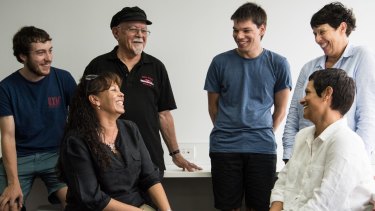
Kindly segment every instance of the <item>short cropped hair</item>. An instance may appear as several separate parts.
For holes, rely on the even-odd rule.
[[[332,87],[333,90],[331,108],[340,112],[341,115],[345,115],[351,107],[355,97],[355,93],[356,89],[354,80],[350,77],[347,74],[344,70],[335,68],[329,68],[320,70],[313,72],[309,77],[309,81],[314,81],[314,87],[318,96],[321,97],[322,92],[328,87]]]
[[[356,19],[352,10],[345,7],[342,3],[338,2],[334,2],[324,6],[324,7],[314,14],[311,19],[310,24],[312,28],[317,27],[323,24],[329,24],[332,28],[337,29],[342,22],[345,22],[347,25],[346,36],[347,34],[348,38],[352,31],[354,31],[356,27]]]
[[[238,21],[242,21],[250,19],[253,23],[257,25],[258,28],[262,25],[266,26],[267,22],[267,15],[264,9],[262,8],[258,5],[254,3],[248,2],[239,7],[234,13],[231,17],[231,20]]]
[[[37,28],[33,26],[27,26],[23,27],[14,35],[13,40],[13,54],[21,64],[23,62],[20,56],[21,55],[29,55],[31,48],[31,43],[35,43],[39,42],[44,43],[48,41],[51,41],[52,39],[48,33],[42,29]]]

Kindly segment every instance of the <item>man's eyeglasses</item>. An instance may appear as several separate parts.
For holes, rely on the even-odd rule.
[[[150,31],[146,29],[133,28],[130,28],[126,29],[127,32],[133,35],[139,34],[140,31],[141,33],[141,34],[145,36],[149,36],[151,32]]]

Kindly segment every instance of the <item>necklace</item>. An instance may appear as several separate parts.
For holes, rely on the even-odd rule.
[[[117,149],[116,148],[115,143],[105,143],[110,149],[113,153],[116,153]]]
[[[116,143],[117,135],[117,131],[119,130],[115,129],[112,134],[110,138],[109,136],[109,140],[112,142],[107,142],[105,139],[105,135],[103,135],[103,143],[110,148],[110,150],[114,153],[118,152],[117,151],[115,143]],[[113,143],[112,141],[113,139]]]

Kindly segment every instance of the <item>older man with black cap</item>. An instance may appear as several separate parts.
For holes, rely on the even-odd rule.
[[[171,114],[170,110],[176,109],[176,105],[166,69],[163,63],[155,57],[143,52],[150,32],[146,26],[153,23],[147,19],[146,13],[138,7],[125,7],[113,16],[110,25],[114,38],[118,41],[118,45],[110,52],[100,56],[91,61],[85,70],[84,75],[91,74],[99,74],[106,71],[116,72],[122,79],[121,91],[125,94],[125,106],[126,112],[120,118],[131,120],[137,124],[154,163],[159,167],[161,179],[165,168],[162,145],[159,131],[160,131],[174,163],[179,167],[191,171],[202,169],[196,165],[185,160],[179,152],[175,131],[173,118]]]

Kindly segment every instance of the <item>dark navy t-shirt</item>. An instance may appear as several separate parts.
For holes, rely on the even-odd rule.
[[[67,115],[67,109],[74,91],[76,87],[76,83],[70,73],[66,71],[51,67],[51,73],[40,81],[32,82],[27,80],[17,71],[13,73],[0,82],[0,117],[13,116],[15,125],[15,133],[17,156],[24,156],[33,154],[37,152],[57,151],[62,137]]]

